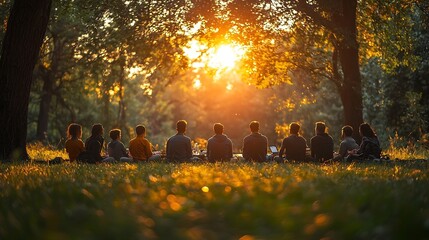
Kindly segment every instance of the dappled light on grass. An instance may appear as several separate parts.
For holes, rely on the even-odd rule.
[[[64,159],[68,159],[68,154],[64,151],[66,150],[58,150],[53,146],[46,146],[39,142],[35,142],[37,143],[32,143],[27,145],[27,151],[30,157],[30,159],[35,160],[43,160],[47,161],[52,159],[56,157],[61,157]]]
[[[145,164],[88,165],[66,164],[52,166],[31,164],[0,165],[0,219],[10,219],[0,226],[0,236],[11,237],[11,232],[18,232],[14,237],[41,237],[53,234],[60,234],[75,238],[102,236],[121,237],[124,230],[132,236],[147,238],[192,238],[197,235],[206,238],[229,239],[250,236],[256,239],[289,238],[367,238],[405,234],[409,226],[413,225],[415,236],[423,236],[428,230],[424,224],[429,213],[426,208],[429,192],[428,169],[397,165],[351,164],[316,165],[308,164],[261,164],[226,163],[206,164],[174,164],[149,163]],[[386,230],[381,235],[377,232],[380,227]],[[399,224],[396,219],[408,219]]]

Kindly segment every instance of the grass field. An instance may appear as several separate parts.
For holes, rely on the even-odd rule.
[[[387,164],[341,164],[325,165],[303,164],[250,164],[238,163],[216,164],[167,164],[163,163],[100,165],[79,165],[71,163],[56,165],[24,164],[0,164],[0,239],[247,239],[429,239],[429,172],[425,162],[397,162]]]

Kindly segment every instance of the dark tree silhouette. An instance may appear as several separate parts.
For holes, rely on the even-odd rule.
[[[29,159],[26,149],[27,125],[27,119],[29,98],[34,68],[46,30],[51,8],[51,0],[15,0],[10,12],[0,58],[0,159]]]

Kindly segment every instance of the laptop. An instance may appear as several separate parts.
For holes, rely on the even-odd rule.
[[[278,154],[278,150],[276,146],[272,145],[268,147],[271,149],[269,150],[273,153],[271,154]]]

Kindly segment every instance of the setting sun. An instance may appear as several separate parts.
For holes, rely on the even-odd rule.
[[[237,62],[242,58],[245,52],[242,46],[238,45],[228,44],[224,44],[216,47],[210,48],[206,46],[195,40],[191,40],[188,44],[184,49],[185,54],[192,62],[192,67],[197,68],[203,68],[205,65],[211,68],[222,69],[231,69],[235,67]]]
[[[236,63],[236,62],[240,60],[244,53],[244,50],[239,46],[235,45],[231,45],[227,44],[229,45],[221,45],[210,54],[209,59],[208,66],[214,68],[231,68],[235,67]]]

